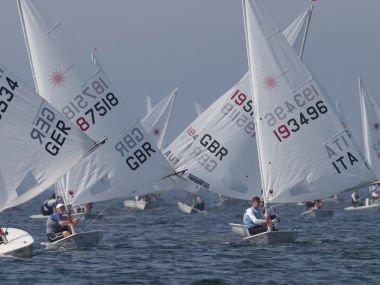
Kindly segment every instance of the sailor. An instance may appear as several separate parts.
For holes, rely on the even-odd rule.
[[[49,199],[45,200],[40,210],[42,215],[47,216],[53,214],[54,208],[57,202],[57,199],[55,194],[52,194]]]
[[[314,202],[315,201],[309,201],[305,202],[306,211],[310,211],[310,210],[314,209],[314,205],[315,207]]]
[[[260,198],[256,196],[252,198],[252,207],[246,209],[243,218],[243,222],[244,224],[247,228],[250,234],[251,235],[253,235],[263,232],[267,231],[266,218],[263,214],[260,208]]]
[[[69,236],[71,235],[71,231],[69,227],[69,222],[67,218],[62,216],[63,215],[65,211],[65,207],[62,203],[58,203],[56,207],[56,212],[50,216],[47,220],[46,225],[46,231],[49,242],[53,242]],[[76,224],[80,221],[78,219],[74,219],[72,224]]]
[[[321,209],[323,207],[323,203],[322,200],[315,200],[314,203],[314,209],[317,210]]]
[[[139,196],[135,196],[135,200],[137,201],[144,202],[152,202],[150,201],[154,199],[154,194],[144,194],[146,195]]]
[[[83,205],[82,205],[74,207],[73,209],[72,207],[72,212],[75,213],[81,214],[80,213],[86,214],[91,213],[93,203],[88,203]]]
[[[280,220],[278,216],[278,212],[276,208],[274,207],[269,207],[268,210],[269,217],[271,221],[272,229],[273,231],[277,231],[278,229],[278,223]],[[262,208],[262,213],[265,217],[266,211],[265,207],[263,203],[260,203],[260,207]]]
[[[200,211],[204,211],[205,209],[205,203],[203,199],[198,195],[194,193],[192,193],[193,203],[192,202],[193,208],[200,210]]]
[[[228,197],[222,194],[219,194],[219,205],[221,205],[228,201],[229,199]]]
[[[370,202],[371,204],[377,202],[375,201],[379,200],[379,196],[378,192],[374,191],[371,191],[370,194]]]
[[[358,192],[358,190],[356,189],[354,189],[351,196],[351,200],[353,207],[361,206],[360,199]]]

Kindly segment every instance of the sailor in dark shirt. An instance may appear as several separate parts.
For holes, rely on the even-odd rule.
[[[65,207],[63,204],[59,203],[56,207],[56,212],[50,216],[47,220],[46,225],[46,230],[47,236],[49,241],[52,242],[59,240],[65,237],[71,236],[71,232],[69,227],[69,223],[68,219],[62,216],[65,211]],[[74,221],[73,219],[73,224],[77,224],[78,220],[76,218]]]

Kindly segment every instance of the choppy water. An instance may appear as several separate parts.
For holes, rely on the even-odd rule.
[[[3,222],[11,217],[10,227],[17,227],[28,231],[35,239],[35,256],[30,259],[17,259],[1,258],[0,284],[259,284],[380,284],[380,232],[378,224],[380,216],[380,210],[358,211],[347,212],[342,209],[347,203],[330,203],[326,206],[336,209],[335,215],[330,219],[317,219],[300,216],[303,206],[283,206],[278,208],[282,219],[280,227],[300,230],[298,240],[294,244],[271,246],[256,246],[243,242],[231,232],[228,222],[240,223],[243,211],[247,206],[247,202],[235,201],[224,206],[208,209],[207,214],[198,214],[188,215],[181,213],[173,201],[167,200],[153,208],[137,212],[123,220],[109,227],[98,247],[90,250],[54,251],[45,251],[40,243],[46,241],[44,223],[31,221],[29,215],[37,212],[42,198],[21,207],[18,211],[7,212],[1,217]],[[94,224],[89,228],[95,228],[127,213],[120,201],[107,211],[108,215],[99,223]],[[95,205],[95,211],[102,209],[102,205]]]

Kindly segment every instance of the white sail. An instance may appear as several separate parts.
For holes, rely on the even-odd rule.
[[[94,146],[94,142],[90,138],[80,131],[58,111],[42,98],[28,90],[23,83],[19,80],[0,64],[0,148],[1,152],[0,169],[0,211],[23,203],[33,198],[53,184],[62,175]]]
[[[253,197],[250,191],[261,191],[255,186],[259,186],[254,160],[257,156],[255,147],[255,130],[252,113],[252,102],[246,94],[250,87],[247,74],[242,80],[217,100],[196,119],[166,148],[164,153],[175,168],[188,168],[187,178],[199,185],[214,192],[242,199],[249,199]]]
[[[148,95],[146,99],[147,101],[147,107],[146,105],[147,110],[146,114],[148,115],[152,110],[153,109],[153,105],[152,98],[149,96]]]
[[[118,138],[109,138],[106,145],[99,149],[96,154],[90,157],[86,157],[73,167],[65,176],[61,178],[59,183],[67,193],[71,193],[71,197],[67,195],[68,204],[78,205],[90,202],[95,202],[107,200],[115,198],[122,198],[151,193],[153,185],[173,172],[167,161],[162,159],[157,154],[160,150],[147,141],[143,132],[144,128],[137,122],[133,127],[124,134]],[[128,148],[127,142],[131,144],[137,144],[138,148],[130,152]],[[115,151],[116,147],[120,151]]]
[[[249,73],[247,72],[240,81],[210,106],[183,131],[165,150],[165,154],[174,167],[181,169],[187,168],[188,172],[184,177],[195,183],[190,183],[185,180],[178,180],[178,185],[189,191],[195,191],[202,187],[220,194],[239,199],[249,200],[254,196],[261,194],[261,183],[255,135],[255,129],[253,117],[253,108]],[[287,30],[289,34],[293,36],[304,31],[301,27],[299,18]],[[306,25],[306,17],[301,17]]]
[[[170,94],[159,102],[156,106],[152,107],[150,111],[141,121],[142,125],[155,141],[159,149],[161,149],[165,136],[167,128],[169,122],[173,107],[174,102],[176,98],[178,91],[177,89],[174,89],[171,94]]]
[[[32,1],[18,0],[19,10],[31,64],[37,88],[42,96],[48,100],[83,131],[94,139],[98,139],[104,136],[108,137],[107,145],[93,155],[82,160],[62,179],[67,187],[67,191],[74,191],[75,200],[85,203],[133,195],[137,189],[143,191],[145,185],[154,181],[158,181],[172,173],[170,165],[155,144],[150,135],[146,132],[121,96],[115,90],[93,54],[93,60],[81,51],[70,37],[66,34],[62,24],[46,25],[42,16]]]
[[[128,176],[128,169],[123,169],[124,160],[117,162],[118,157],[111,158],[107,157],[103,157],[103,155],[108,156],[107,152],[105,151],[82,162],[71,170],[66,176],[61,178],[57,183],[56,187],[65,200],[66,204],[74,204],[79,205],[91,200],[93,202],[105,200],[109,197],[114,198],[147,194],[162,189],[160,185],[163,183],[164,187],[168,187],[168,183],[172,184],[170,181],[155,183],[157,179],[156,177],[150,178],[148,172],[145,176],[144,183],[139,182],[132,171]],[[142,127],[149,133],[150,133],[157,143],[162,142],[175,98],[177,94],[177,89],[176,89],[152,108],[151,112],[144,117],[141,122]],[[116,161],[110,168],[99,168],[103,160]],[[121,188],[122,191],[118,192],[120,187],[115,187],[119,182],[122,185],[128,185],[128,188]],[[171,172],[166,163],[161,165],[166,171]],[[124,180],[116,179],[119,174]],[[157,188],[150,187],[155,184]],[[96,177],[101,177],[96,182]],[[87,177],[93,177],[92,180]]]
[[[243,4],[248,56],[255,107],[255,115],[258,149],[263,188],[268,201],[276,203],[288,203],[321,199],[372,180],[374,176],[352,137],[345,129],[336,113],[334,104],[330,103],[327,96],[306,66],[302,63],[281,32],[265,14],[259,5],[260,1],[244,0]]]
[[[364,148],[365,154],[368,161],[371,167],[375,173],[377,178],[380,178],[380,106],[378,102],[365,87],[362,79],[359,79],[359,89],[361,109],[362,123],[363,130]]]
[[[286,38],[292,47],[297,51],[298,51],[299,57],[302,59],[303,52],[306,39],[309,25],[312,13],[313,8],[312,4],[305,12],[295,19],[292,23],[283,33]]]
[[[197,102],[192,103],[194,104],[194,108],[197,116],[200,116],[203,112],[205,110],[203,106],[202,106]]]
[[[90,57],[79,48],[76,43],[66,32],[62,24],[49,25],[45,24],[45,18],[40,15],[40,8],[31,1],[19,0],[19,10],[32,69],[38,94],[43,97],[60,111],[83,131],[95,140],[99,140],[106,135],[110,137],[119,135],[137,119],[119,94],[113,88],[100,66],[92,61]]]

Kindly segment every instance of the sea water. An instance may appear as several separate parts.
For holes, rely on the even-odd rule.
[[[250,205],[245,201],[228,201],[225,205],[208,208],[206,214],[183,214],[177,207],[174,199],[166,199],[145,210],[132,213],[122,205],[122,201],[94,205],[94,212],[104,210],[105,217],[101,220],[90,224],[83,222],[80,228],[95,229],[100,226],[109,225],[100,244],[96,248],[84,250],[62,250],[48,251],[39,243],[46,242],[44,222],[32,220],[29,215],[38,213],[44,197],[36,199],[14,210],[9,211],[1,215],[2,226],[17,227],[27,231],[35,238],[34,257],[29,259],[0,258],[0,284],[331,284],[380,284],[380,231],[379,227],[380,209],[364,211],[344,211],[343,207],[349,204],[347,195],[346,201],[326,203],[326,207],[334,209],[336,214],[331,218],[313,218],[299,215],[305,210],[303,206],[292,205],[278,207],[281,219],[280,227],[284,229],[295,229],[300,232],[297,241],[291,244],[259,246],[244,242],[230,230],[228,222],[241,223],[243,211]],[[126,217],[118,222],[114,219]]]

